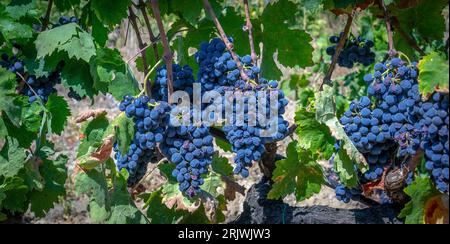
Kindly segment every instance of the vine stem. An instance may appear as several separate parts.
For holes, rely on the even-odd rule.
[[[157,43],[157,38],[154,34],[151,27],[149,16],[148,17],[146,6],[143,0],[139,0],[139,8],[143,16],[149,35],[151,44],[150,45],[152,46],[155,58],[155,60],[159,60],[160,59],[156,43]]]
[[[228,38],[225,33],[223,28],[213,10],[211,5],[208,0],[203,0],[204,7],[206,12],[209,14],[213,21],[219,33],[220,37],[226,46],[227,50],[229,51],[239,70],[242,78],[246,81],[250,80],[249,79],[249,78],[244,71],[244,69],[242,63],[241,63],[239,58],[233,50],[234,47],[232,43],[228,40]]]
[[[173,55],[170,49],[169,42],[167,36],[165,32],[164,27],[161,16],[159,7],[158,0],[151,0],[151,2],[150,3],[153,11],[154,17],[157,23],[161,38],[164,50],[164,54],[163,58],[165,62],[167,71],[167,78],[168,96],[168,100],[169,104],[172,103],[173,85],[173,72],[172,67],[173,59]]]
[[[51,0],[48,0],[48,3],[46,13],[43,19],[43,23],[41,28],[41,32],[44,31],[45,31],[49,24],[51,11],[52,10],[53,2],[55,1]]]
[[[384,0],[379,0],[379,5],[383,12],[384,16],[388,38],[389,53],[388,51],[388,53],[390,57],[391,57],[397,54],[397,53],[394,46],[393,35],[390,17],[387,9],[385,5]]]
[[[420,47],[414,38],[410,35],[405,32],[401,27],[398,21],[394,19],[393,19],[392,23],[395,28],[399,33],[407,42],[410,46],[416,50],[421,56],[425,56],[426,54]]]
[[[153,42],[151,42],[151,43],[147,45],[142,49],[141,48],[140,50],[125,62],[128,64],[132,61],[136,59],[141,53],[149,48],[153,45]],[[156,42],[155,42],[156,44],[159,40],[159,38],[156,38]],[[159,60],[159,59],[160,58],[156,59]]]
[[[252,62],[253,60],[254,65],[257,65],[257,61],[258,57],[255,51],[253,33],[253,26],[250,17],[250,12],[248,0],[243,0],[244,4],[245,13],[246,17],[246,29],[248,32],[249,41],[251,52]]]
[[[144,70],[144,74],[145,76],[148,72],[148,66],[145,49],[145,45],[141,36],[137,22],[137,17],[134,12],[131,6],[127,9],[129,9],[129,17],[130,23],[135,32],[140,50],[142,50],[141,53],[142,58],[143,62]]]
[[[144,79],[144,90],[146,94],[150,94],[151,92],[151,83],[149,86],[148,81],[150,76],[162,62],[163,60],[161,59],[159,60],[158,60],[154,66],[153,66]]]
[[[133,187],[131,192],[135,192],[137,189],[146,179],[149,176],[157,169],[159,165],[165,163],[165,162],[169,162],[167,158],[162,158],[154,167],[153,169],[147,172],[137,184]]]
[[[353,14],[348,14],[347,20],[343,33],[343,35],[341,36],[335,52],[332,58],[332,61],[327,73],[322,82],[319,89],[321,92],[323,89],[323,85],[326,84],[330,83],[332,75],[339,58],[341,52],[344,47],[348,37],[348,35],[350,31],[351,25],[353,21],[353,16],[354,12],[351,13]]]

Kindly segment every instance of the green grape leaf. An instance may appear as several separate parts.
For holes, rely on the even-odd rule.
[[[90,69],[94,82],[94,86],[96,89],[105,93],[109,91],[117,100],[121,100],[124,95],[134,95],[138,93],[139,85],[136,80],[127,74],[126,64],[125,64],[119,51],[106,48],[97,50],[97,55],[90,61]]]
[[[28,129],[26,130],[31,131],[36,133],[39,131],[42,121],[42,116],[37,116],[35,115],[40,115],[44,112],[44,108],[43,107],[39,102],[35,102],[31,104],[28,104],[28,99],[24,97],[23,102],[24,104],[22,108],[22,115],[23,125]]]
[[[29,15],[36,15],[38,14],[36,10],[36,0],[31,0],[29,1],[16,1],[15,0],[16,4],[12,3],[10,5],[6,6],[5,11],[10,17],[16,20],[18,20],[23,17]]]
[[[217,137],[215,137],[215,142],[217,146],[226,152],[232,152],[232,147],[230,143],[229,142]]]
[[[2,14],[0,18],[0,32],[5,38],[9,40],[18,39],[30,39],[33,35],[33,29],[28,25],[22,24],[8,18]]]
[[[297,11],[297,7],[293,2],[287,1],[279,1],[276,3],[268,4],[264,10],[261,18],[264,29],[261,39],[264,44],[263,52],[265,57],[261,66],[263,76],[269,79],[278,79],[281,75],[272,56],[273,54],[278,53],[278,59],[281,64],[291,67],[298,66],[303,68],[313,65],[312,58],[313,47],[311,46],[312,38],[305,31],[296,29],[288,29],[286,22],[294,22]]]
[[[276,167],[273,173],[272,179],[274,183],[272,188],[268,194],[268,199],[280,199],[294,192],[297,201],[302,201],[309,198],[320,191],[321,185],[325,182],[323,173],[320,165],[311,158],[311,153],[298,147],[298,143],[294,141],[289,144],[287,150],[287,158],[276,162]]]
[[[108,39],[108,35],[109,31],[104,25],[98,18],[96,15],[91,15],[92,19],[92,36],[95,42],[98,43],[100,47],[104,47]]]
[[[42,58],[49,56],[55,52],[64,51],[67,53],[69,58],[74,58],[83,60],[89,62],[92,56],[95,56],[96,52],[95,45],[91,35],[81,29],[78,25],[74,23],[69,24],[65,25],[49,30],[40,33],[36,39],[35,43],[37,52],[37,58]]]
[[[222,189],[222,193],[224,188],[225,190],[225,184],[222,180],[220,176],[220,175],[211,172],[205,177],[204,178],[204,183],[200,188],[211,195],[216,198],[220,195],[222,194],[219,189]]]
[[[130,5],[131,7],[132,1],[130,0],[91,0],[91,7],[96,14],[99,20],[110,26],[113,26],[121,23],[122,19],[127,18],[127,10]]]
[[[176,167],[175,164],[167,163],[166,164],[162,164],[158,165],[158,168],[160,171],[167,179],[170,183],[177,183],[176,177],[172,176],[172,172],[175,168]]]
[[[16,76],[12,73],[1,67],[0,68],[0,111],[4,111],[11,121],[16,127],[20,127],[21,109],[21,105],[15,94],[16,80]]]
[[[437,91],[448,93],[449,91],[449,75],[449,67],[448,60],[445,60],[442,56],[435,52],[434,52],[420,59],[418,66],[419,70],[419,87],[420,91],[423,96],[428,97],[433,93]]]
[[[144,216],[135,205],[128,191],[127,186],[127,182],[128,174],[124,168],[119,174],[117,174],[113,181],[113,190],[110,195],[111,209],[111,215],[106,223],[113,224],[139,224],[146,223],[146,220]]]
[[[216,153],[216,154],[213,155],[213,160],[211,165],[212,169],[214,172],[224,176],[227,176],[232,177],[233,175],[233,169],[231,165],[229,163],[227,158],[223,157]]]
[[[76,93],[82,97],[87,96],[92,98],[95,92],[93,85],[93,81],[89,71],[89,64],[82,62],[77,62],[73,60],[68,60],[70,61],[66,61],[65,67],[61,73],[62,84],[67,88],[72,88]]]
[[[36,139],[36,133],[34,132],[28,131],[24,124],[18,127],[14,126],[8,116],[2,115],[2,118],[7,131],[8,136],[10,136],[18,140],[19,146],[23,148],[29,148],[34,140]]]
[[[108,91],[108,87],[116,72],[125,73],[126,71],[126,67],[121,55],[119,51],[115,49],[103,48],[97,50],[97,55],[91,59],[90,64],[90,71],[94,81],[94,87],[99,90],[105,93]]]
[[[147,209],[146,213],[148,218],[150,219],[152,224],[175,224],[188,212],[180,210],[176,210],[175,208],[169,208],[163,203],[163,199],[161,196],[161,190],[150,193],[145,200],[145,206]]]
[[[121,73],[116,73],[111,82],[109,87],[109,91],[113,96],[116,100],[122,100],[125,95],[137,95],[139,92],[139,84],[135,81],[137,80],[130,79],[130,77],[125,74]]]
[[[210,224],[211,222],[206,215],[205,207],[202,203],[194,212],[188,215],[184,215],[186,216],[180,221],[180,224]]]
[[[90,217],[93,223],[102,223],[106,221],[109,215],[109,208],[107,205],[108,188],[108,184],[104,175],[95,169],[86,172],[80,173],[75,177],[75,190],[76,194],[80,195],[85,194],[89,196],[90,202],[89,204],[90,208]]]
[[[354,163],[350,158],[346,152],[344,148],[344,146],[345,142],[341,142],[341,148],[335,156],[334,161],[334,168],[335,172],[339,175],[340,182],[347,187],[351,188],[356,186],[358,182],[358,174],[355,170],[354,165]]]
[[[409,186],[404,189],[404,191],[407,195],[411,197],[411,201],[406,204],[404,209],[400,212],[399,217],[401,218],[405,218],[405,223],[410,224],[421,224],[425,222],[424,219],[425,215],[424,211],[428,200],[431,198],[440,194],[435,188],[430,178],[428,177],[417,177]]]
[[[15,138],[7,137],[6,139],[6,143],[0,153],[0,175],[6,177],[12,177],[18,174],[18,172],[25,166],[27,156],[25,152],[25,149],[20,147],[18,142]]]
[[[298,146],[315,154],[319,155],[319,159],[324,159],[326,160],[330,158],[334,150],[334,146],[335,140],[331,133],[329,129],[326,125],[322,124],[316,120],[315,113],[306,111],[308,110],[301,108],[296,112],[295,120],[297,125],[296,133],[298,136]]]
[[[121,115],[114,120],[112,124],[114,129],[119,151],[123,154],[127,154],[128,147],[131,143],[133,139],[135,130],[134,129],[134,124],[133,120],[129,118],[123,113]],[[103,135],[106,136],[108,135]]]
[[[324,90],[316,94],[315,104],[316,112],[316,117],[317,121],[327,125],[329,127],[332,134],[337,140],[343,141],[343,147],[346,151],[352,161],[356,162],[359,169],[364,173],[368,168],[368,164],[364,156],[359,152],[345,132],[342,126],[338,120],[335,113],[335,103],[333,97],[333,88],[327,85],[324,85]]]
[[[2,118],[0,116],[0,139],[1,139],[8,135],[7,129],[5,124]]]
[[[51,116],[51,124],[52,132],[60,136],[63,131],[69,116],[71,115],[70,109],[69,106],[63,97],[58,96],[55,94],[53,94],[49,96],[49,98],[46,107]]]
[[[71,7],[79,5],[81,0],[57,0],[59,1],[54,1],[55,6],[61,11],[67,11],[71,9]]]
[[[36,190],[32,191],[30,196],[31,210],[37,217],[44,217],[49,209],[53,208],[54,204],[59,201],[59,197],[66,195],[65,184],[67,178],[67,174],[66,165],[68,158],[64,155],[60,155],[53,161],[47,159],[43,159],[44,162],[40,168],[41,174],[45,182],[45,185],[42,191]]]
[[[160,60],[156,60],[156,58],[154,54],[154,49],[152,48],[147,48],[145,52],[146,54],[147,65],[152,66],[150,65],[154,65]],[[136,67],[138,71],[143,72],[144,70],[144,68],[142,56],[139,56],[136,60]],[[157,48],[160,59],[163,52],[163,47],[161,43],[159,42],[157,44]]]
[[[14,177],[8,178],[0,185],[0,192],[5,196],[0,205],[0,209],[6,209],[13,213],[18,212],[22,212],[26,210],[27,206],[26,202],[27,200],[27,196],[29,189],[24,183],[23,179],[18,177]]]
[[[179,186],[178,182],[173,182],[175,183],[168,182],[161,187],[162,196],[163,198],[163,202],[166,203],[170,202],[175,203],[177,209],[190,209],[195,208],[196,204],[194,200],[183,195],[181,191],[179,190]]]
[[[109,126],[109,122],[105,114],[93,119],[94,120],[87,121],[82,124],[81,133],[83,139],[82,139],[77,152],[77,158],[87,154],[90,147],[96,147],[101,146],[102,141],[104,132],[107,128]]]
[[[421,37],[427,40],[437,39],[441,39],[444,37],[445,27],[445,20],[442,11],[448,4],[448,0],[437,0],[433,1],[421,1],[416,5],[412,7],[406,8],[397,8],[396,5],[392,5],[388,6],[388,7],[391,12],[398,20],[404,32],[409,33],[413,33],[414,28]]]

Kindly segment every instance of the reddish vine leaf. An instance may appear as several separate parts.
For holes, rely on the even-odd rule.
[[[106,115],[107,113],[108,112],[104,109],[93,109],[95,110],[91,110],[85,111],[80,114],[75,118],[75,122],[78,123],[84,122],[91,118],[95,119],[95,118]]]
[[[287,158],[276,162],[276,167],[273,173],[272,179],[274,183],[272,188],[268,194],[268,199],[280,199],[292,193],[295,194],[297,201],[302,201],[309,198],[320,191],[321,185],[325,182],[323,172],[319,164],[313,160],[309,151],[298,148],[297,142],[294,141],[289,144],[287,150]]]
[[[449,224],[449,210],[448,201],[449,203],[448,195],[442,195],[438,196],[435,196],[428,200],[425,206],[425,213],[424,222],[428,224]]]
[[[90,170],[107,161],[110,157],[114,143],[115,139],[113,135],[111,135],[104,139],[103,140],[103,144],[98,148],[90,154],[85,155],[79,158],[78,160],[78,164],[82,169],[86,170]]]

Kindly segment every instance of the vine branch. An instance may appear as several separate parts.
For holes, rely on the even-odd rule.
[[[148,64],[146,56],[145,47],[146,46],[144,43],[141,35],[139,29],[136,19],[137,19],[137,17],[134,12],[131,6],[129,8],[129,17],[130,23],[136,34],[139,47],[140,51],[141,49],[141,53],[144,69],[144,77],[148,72]]]
[[[321,91],[323,90],[323,86],[324,84],[328,84],[331,82],[331,78],[334,70],[339,58],[341,52],[345,45],[350,29],[353,19],[353,15],[354,13],[350,14],[348,14],[347,20],[342,36],[341,36],[335,52],[332,58],[332,61],[327,73],[322,82],[319,89]]]
[[[160,60],[159,55],[157,47],[157,43],[156,45],[158,39],[154,34],[151,27],[149,16],[148,17],[146,6],[143,0],[139,0],[139,8],[142,14],[148,31],[150,39],[151,44],[150,45],[152,46],[155,58],[155,60]]]
[[[246,18],[246,29],[248,32],[250,46],[251,52],[252,62],[253,60],[254,65],[257,65],[257,61],[258,57],[255,51],[253,35],[253,28],[250,17],[250,11],[249,7],[248,0],[243,0],[244,2],[244,6]]]
[[[51,11],[53,4],[53,0],[48,0],[48,3],[46,13],[43,19],[43,23],[41,29],[41,31],[45,31],[49,24],[50,17]]]
[[[389,14],[383,0],[379,0],[379,5],[383,12],[386,26],[388,38],[389,54],[390,58],[391,57],[397,54],[397,53],[394,46],[393,36],[391,22]]]
[[[172,103],[173,85],[173,71],[172,69],[173,55],[170,49],[169,42],[166,34],[164,28],[161,16],[159,7],[158,0],[151,0],[151,2],[150,3],[153,11],[154,17],[157,23],[161,38],[164,50],[164,54],[163,58],[166,64],[167,74],[168,99],[168,103]]]
[[[242,78],[243,78],[246,82],[249,78],[244,71],[244,69],[242,63],[241,63],[239,58],[233,50],[233,45],[228,39],[228,38],[225,33],[223,28],[213,10],[208,0],[203,0],[203,2],[205,10],[210,16],[212,18],[215,25],[219,33],[220,37],[226,46],[227,50],[229,51],[239,70]]]

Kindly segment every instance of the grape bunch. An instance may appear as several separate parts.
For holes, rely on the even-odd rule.
[[[208,127],[202,126],[198,126],[190,125],[186,126],[182,125],[178,127],[168,126],[166,133],[167,137],[160,146],[164,154],[169,158],[171,162],[176,164],[176,167],[171,174],[176,178],[179,183],[179,190],[187,195],[187,196],[192,197],[196,195],[201,191],[200,187],[204,182],[202,175],[208,173],[208,167],[212,162],[212,156],[214,153],[213,138],[209,133]]]
[[[195,55],[196,61],[199,65],[198,80],[201,83],[203,91],[219,90],[224,87],[234,86],[241,78],[240,70],[229,52],[225,50],[225,44],[218,38],[214,38],[209,43],[205,42],[201,43],[199,51]],[[244,70],[249,79],[255,80],[260,71],[260,69],[256,66],[252,65],[252,60],[250,54],[239,58],[240,61],[243,66]],[[234,39],[229,38],[231,42]]]
[[[388,125],[383,123],[383,112],[377,108],[372,110],[372,103],[369,97],[362,96],[359,101],[355,101],[351,103],[349,108],[340,119],[341,124],[344,126],[344,130],[349,136],[356,147],[366,158],[369,165],[369,170],[363,174],[366,181],[378,180],[382,175],[385,167],[391,163],[389,157],[393,145],[391,136]]]
[[[356,63],[360,63],[365,66],[369,66],[370,64],[374,63],[375,59],[375,53],[370,50],[374,46],[374,42],[370,40],[366,40],[360,36],[356,38],[351,36],[346,42],[338,58],[338,64],[342,67],[353,68]],[[329,41],[333,44],[337,44],[327,48],[326,53],[331,56],[335,54],[337,46],[343,34],[342,32],[339,36],[330,36]]]
[[[59,63],[54,71],[50,72],[48,76],[37,77],[34,75],[28,75],[25,71],[24,66],[24,62],[16,56],[9,57],[6,53],[2,53],[1,58],[0,65],[5,68],[14,73],[16,73],[16,78],[19,83],[23,82],[27,83],[20,88],[20,93],[29,97],[29,104],[39,100],[45,103],[48,101],[48,97],[52,94],[56,92],[55,85],[61,83],[61,79],[60,74],[64,66],[63,62]],[[24,77],[25,81],[22,81]]]
[[[436,93],[426,102],[422,101],[417,79],[418,73],[416,61],[410,64],[399,58],[392,58],[383,63],[378,63],[374,65],[375,73],[365,75],[364,80],[370,84],[368,88],[368,97],[364,96],[358,101],[351,103],[349,108],[340,119],[345,131],[356,147],[366,158],[369,164],[369,170],[363,174],[362,183],[380,179],[385,168],[393,165],[394,161],[403,162],[417,153],[420,148],[424,151],[426,161],[425,166],[432,176],[435,182],[436,188],[442,192],[448,192],[448,116],[449,100],[448,95]],[[388,196],[383,193],[379,195],[384,202],[389,203]],[[414,177],[413,173],[407,176],[410,182]]]
[[[120,171],[123,167],[129,172],[130,176],[128,180],[128,185],[134,185],[144,176],[149,162],[154,162],[153,158],[155,158],[155,151],[157,144],[163,142],[165,138],[165,130],[168,120],[168,113],[171,107],[165,102],[157,102],[144,95],[136,98],[127,95],[119,105],[119,109],[124,112],[127,117],[132,118],[135,124],[135,134],[132,142],[126,155],[122,155],[116,148],[116,155],[117,167]]]
[[[193,75],[193,70],[187,65],[183,66],[183,67],[177,64],[172,64],[173,76],[173,90],[176,91],[180,90],[187,92],[192,98],[193,90],[193,84],[195,81]],[[167,75],[167,70],[165,66],[159,68],[156,75],[154,84],[152,87],[152,95],[154,99],[162,101],[168,101]]]
[[[369,96],[374,98],[377,102],[376,107],[383,112],[382,121],[384,124],[389,125],[389,130],[394,140],[398,143],[399,147],[398,155],[402,157],[415,154],[420,145],[420,138],[422,135],[422,128],[418,125],[421,115],[418,113],[421,100],[417,78],[417,62],[410,65],[398,58],[394,58],[384,63],[377,63],[375,66],[375,73],[366,75],[363,79],[372,83],[368,89]]]
[[[257,77],[260,73],[260,69],[252,63],[250,55],[239,57],[240,61],[243,66],[243,70],[250,80],[247,81],[243,79],[235,61],[229,52],[225,50],[225,45],[220,39],[216,38],[207,43],[203,42],[195,56],[200,68],[198,74],[198,78],[201,84],[203,92],[213,90],[223,95],[227,92],[243,92],[243,104],[234,103],[234,97],[224,97],[229,100],[222,103],[232,103],[233,117],[223,128],[227,138],[232,145],[232,149],[235,154],[234,161],[236,165],[234,169],[234,174],[239,174],[243,177],[248,177],[249,173],[248,168],[251,167],[254,161],[259,161],[265,150],[264,144],[274,141],[280,140],[286,137],[288,130],[288,122],[283,119],[285,108],[288,102],[282,91],[278,89],[278,83],[275,81],[268,81],[263,78]],[[266,124],[260,123],[250,126],[249,121],[256,118],[258,112],[263,113],[268,117],[271,109],[278,108],[278,115]],[[258,101],[265,101],[266,106],[264,112],[249,108],[258,108]],[[236,115],[243,113],[243,125],[237,125],[237,120]],[[263,135],[261,131],[276,127],[274,132],[269,135]],[[275,98],[276,95],[275,103],[270,103],[271,98]]]
[[[57,27],[65,25],[71,23],[79,24],[79,20],[78,18],[74,16],[70,17],[65,16],[61,16],[56,24],[53,24],[53,28],[57,28]]]
[[[340,184],[336,186],[335,189],[336,198],[340,201],[344,202],[345,203],[349,203],[351,198],[352,198],[353,194],[351,193],[350,189],[341,184]]]
[[[419,123],[424,132],[421,142],[421,147],[424,151],[426,163],[425,162],[425,167],[430,173],[435,182],[437,189],[442,192],[449,192],[449,186],[449,119],[448,115],[449,105],[449,96],[442,93],[435,92],[428,102],[423,103],[419,111],[419,113],[423,116]]]

